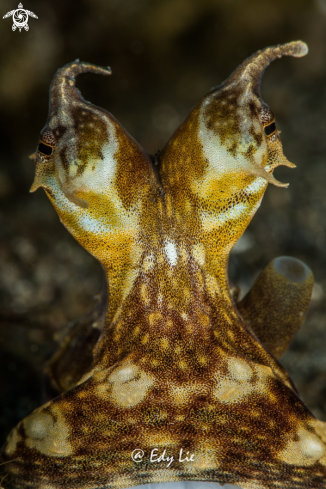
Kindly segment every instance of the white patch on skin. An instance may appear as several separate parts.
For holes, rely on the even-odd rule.
[[[192,247],[192,254],[194,258],[200,266],[204,266],[205,264],[205,247],[201,244],[197,244]]]
[[[178,258],[177,249],[175,243],[172,241],[167,241],[164,248],[165,253],[169,263],[170,263],[171,266],[175,266],[177,264]]]
[[[290,440],[284,450],[279,453],[278,458],[282,461],[289,464],[309,466],[312,465],[324,456],[326,451],[324,445],[318,436],[308,431],[307,429],[300,427],[295,434],[300,440]]]
[[[222,380],[220,379],[217,385],[214,389],[213,394],[216,399],[221,402],[226,403],[236,403],[241,401],[252,393],[254,386],[249,384],[237,382],[238,381],[230,379]]]
[[[92,190],[99,194],[104,191],[108,181],[114,182],[117,164],[115,157],[116,152],[118,151],[119,143],[116,137],[114,125],[104,118],[105,125],[109,135],[109,143],[105,143],[101,148],[103,159],[99,158],[89,158],[86,167],[81,175],[78,175],[78,170],[80,166],[84,164],[82,160],[78,160],[76,151],[79,137],[76,137],[74,128],[68,128],[66,132],[60,140],[59,146],[54,154],[56,170],[61,181],[64,182],[66,178],[66,169],[63,168],[60,156],[60,149],[69,144],[69,150],[72,158],[69,162],[68,172],[69,174],[69,180],[73,183],[76,188],[80,188]],[[95,165],[95,171],[91,170]],[[74,154],[71,153],[74,148]]]
[[[322,421],[315,419],[309,422],[309,426],[312,427],[315,432],[320,438],[322,441],[325,448],[326,448],[326,423]],[[318,461],[319,463],[325,466],[326,466],[326,451],[325,449],[325,453]]]
[[[41,183],[52,190],[55,196],[53,203],[55,207],[65,215],[70,215],[74,217],[71,229],[68,221],[66,225],[71,231],[73,235],[77,235],[74,227],[76,223],[80,229],[88,234],[92,233],[96,235],[100,234],[109,236],[120,228],[124,228],[124,232],[134,234],[134,230],[138,227],[138,218],[127,212],[120,201],[114,190],[108,186],[103,194],[109,196],[109,200],[111,205],[113,204],[115,213],[120,218],[114,223],[110,222],[109,216],[105,214],[103,216],[93,216],[92,211],[92,207],[86,208],[82,208],[69,200],[60,188],[55,176],[48,176],[45,182]],[[95,194],[100,196],[100,191]],[[84,196],[87,200],[87,195]],[[128,228],[126,225],[128,222]]]
[[[61,457],[68,456],[73,454],[73,449],[71,445],[68,441],[70,433],[69,427],[65,421],[59,406],[54,403],[46,405],[50,406],[53,417],[44,411],[44,406],[36,410],[22,422],[27,437],[26,439],[26,443],[29,448],[35,448],[43,454],[48,456],[57,457]]]
[[[252,183],[247,186],[246,187],[246,193],[252,195],[253,195],[262,191],[266,186],[266,180],[263,178],[259,177],[259,178],[254,179]]]
[[[261,124],[258,120],[257,118],[253,118],[252,121],[252,125],[254,129],[255,132],[257,133],[261,132]]]
[[[221,377],[219,372],[217,372],[215,377],[217,382],[213,390],[214,397],[219,401],[225,403],[234,403],[241,402],[246,397],[256,392],[258,394],[263,394],[268,392],[268,386],[267,381],[269,377],[273,377],[273,373],[270,367],[253,363],[236,357],[230,357],[228,360],[228,375]],[[254,383],[252,380],[254,374],[256,374],[257,378]]]
[[[243,381],[249,381],[252,379],[253,371],[250,365],[245,361],[241,359],[237,358],[230,358],[228,364],[229,372],[234,379],[240,382]]]
[[[243,216],[248,216],[248,205],[243,203],[239,203],[230,209],[226,211],[220,213],[210,214],[212,213],[202,212],[201,214],[203,229],[206,231],[216,228],[217,226],[221,226],[227,223],[227,222],[239,219]]]
[[[226,145],[221,144],[220,137],[212,130],[207,130],[204,115],[205,110],[203,106],[200,116],[200,123],[199,136],[201,140],[203,148],[204,156],[209,162],[211,169],[200,184],[201,188],[201,193],[205,192],[205,187],[211,178],[211,173],[213,170],[215,178],[223,177],[227,174],[257,174],[257,168],[263,168],[262,164],[263,158],[267,150],[267,143],[263,141],[259,148],[253,136],[248,132],[252,126],[251,121],[244,121],[240,114],[241,122],[246,122],[241,125],[242,133],[238,140],[240,147],[235,157],[228,152]],[[252,144],[257,150],[254,156],[255,163],[251,162],[243,155],[239,152],[245,152]],[[205,101],[207,105],[214,98],[214,94]],[[231,147],[233,141],[229,141]]]
[[[113,370],[107,381],[99,384],[97,388],[97,392],[101,397],[108,398],[120,407],[125,408],[133,407],[141,402],[146,396],[148,391],[153,385],[155,381],[154,377],[146,373],[138,366],[127,360],[122,363],[119,367]]]

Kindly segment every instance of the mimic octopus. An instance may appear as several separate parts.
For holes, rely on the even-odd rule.
[[[274,179],[273,170],[280,165],[295,167],[285,158],[273,112],[260,98],[260,79],[267,65],[284,55],[303,57],[309,49],[302,41],[262,49],[243,62],[222,85],[214,88],[194,107],[160,153],[153,157],[146,153],[110,113],[84,100],[74,83],[77,75],[87,72],[109,75],[111,70],[76,60],[57,71],[50,89],[49,115],[35,154],[36,174],[31,192],[42,186],[64,225],[84,248],[102,263],[107,285],[96,310],[75,324],[46,368],[48,402],[34,411],[11,432],[2,451],[2,468],[7,475],[3,486],[18,489],[121,489],[148,483],[188,481],[189,487],[203,485],[198,481],[233,485],[246,489],[285,488],[326,489],[326,424],[316,419],[304,404],[288,375],[278,360],[302,323],[309,303],[313,282],[312,272],[302,261],[282,256],[270,262],[246,297],[238,303],[229,288],[227,267],[230,251],[245,230],[259,206],[268,183],[284,187],[288,186]]]

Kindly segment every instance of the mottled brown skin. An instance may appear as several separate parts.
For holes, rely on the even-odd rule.
[[[303,262],[291,257],[279,257],[271,262],[263,271],[250,291],[236,306],[246,324],[252,331],[267,350],[268,349],[277,359],[284,353],[302,324],[309,306],[314,281],[312,272]],[[105,316],[106,296],[107,292],[105,288],[96,307],[91,313],[71,324],[57,352],[48,363],[45,370],[45,395],[48,400],[72,388],[84,374],[88,372],[92,365],[92,351],[99,337]]]
[[[80,366],[82,375],[75,386],[62,382],[62,370],[57,376],[62,394],[36,410],[13,430],[2,453],[10,479],[8,487],[19,489],[124,488],[140,484],[181,480],[196,480],[234,483],[243,488],[321,489],[326,487],[325,425],[315,419],[298,396],[288,374],[245,324],[230,294],[227,276],[227,263],[230,250],[246,228],[260,204],[268,182],[283,186],[271,175],[277,165],[293,166],[284,156],[272,112],[260,99],[259,84],[263,70],[271,61],[283,55],[303,56],[307,51],[305,43],[297,42],[262,50],[249,58],[220,86],[210,92],[193,110],[170,140],[160,156],[158,173],[154,172],[151,159],[109,113],[84,101],[75,87],[75,76],[87,70],[107,74],[107,70],[76,61],[58,71],[51,86],[49,118],[40,139],[52,149],[46,156],[41,145],[36,155],[36,175],[32,190],[43,187],[65,225],[77,240],[103,264],[108,285],[108,306],[93,353],[93,366]],[[149,454],[155,447],[176,457],[181,448],[194,454],[192,462],[150,463]],[[141,463],[134,462],[130,456],[136,447],[144,450],[145,456]],[[59,367],[75,338],[73,334],[57,358]]]

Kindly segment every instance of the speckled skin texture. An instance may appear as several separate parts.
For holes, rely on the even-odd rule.
[[[258,285],[266,298],[271,287],[279,308],[265,302],[258,306],[259,296],[254,290],[239,307],[248,323],[241,316],[229,291],[227,265],[229,253],[248,225],[260,203],[268,183],[284,186],[271,174],[278,165],[295,166],[284,157],[273,113],[261,100],[259,86],[262,73],[271,61],[283,55],[302,56],[308,52],[305,43],[297,42],[262,50],[249,58],[220,86],[214,89],[197,104],[157,158],[153,159],[144,151],[109,113],[85,101],[75,87],[75,76],[86,71],[108,74],[109,70],[79,62],[71,63],[58,71],[51,86],[49,118],[40,136],[41,143],[35,156],[37,173],[31,190],[43,187],[66,227],[81,244],[101,262],[107,279],[107,293],[94,315],[71,332],[48,368],[49,385],[60,395],[32,413],[12,431],[2,452],[10,488],[124,488],[141,484],[185,480],[201,480],[235,484],[243,488],[304,488],[317,489],[326,487],[326,426],[314,418],[300,399],[289,377],[274,356],[283,351],[302,321],[308,304],[313,279],[309,271],[292,259],[270,264]],[[174,455],[176,459],[168,468],[166,463],[151,463],[149,455],[153,449]],[[193,461],[179,462],[177,456],[181,449],[194,455]],[[138,447],[146,454],[141,462],[133,461],[131,454]],[[298,272],[289,273],[294,261]],[[265,328],[260,326],[263,318],[267,318]]]

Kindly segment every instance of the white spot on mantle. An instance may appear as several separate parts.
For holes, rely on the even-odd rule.
[[[178,258],[177,249],[175,243],[172,241],[167,241],[165,245],[165,253],[168,260],[171,266],[175,266],[177,263]]]
[[[154,377],[151,375],[146,373],[138,366],[127,359],[122,362],[118,367],[113,370],[107,381],[99,383],[97,387],[97,392],[102,398],[106,399],[108,398],[120,407],[129,408],[138,405],[146,396],[148,391],[154,383]]]
[[[296,432],[296,438],[294,438],[288,442],[285,448],[279,455],[279,459],[284,462],[290,464],[306,466],[312,465],[325,455],[325,446],[319,437],[315,434],[310,432],[304,427],[299,427]]]

